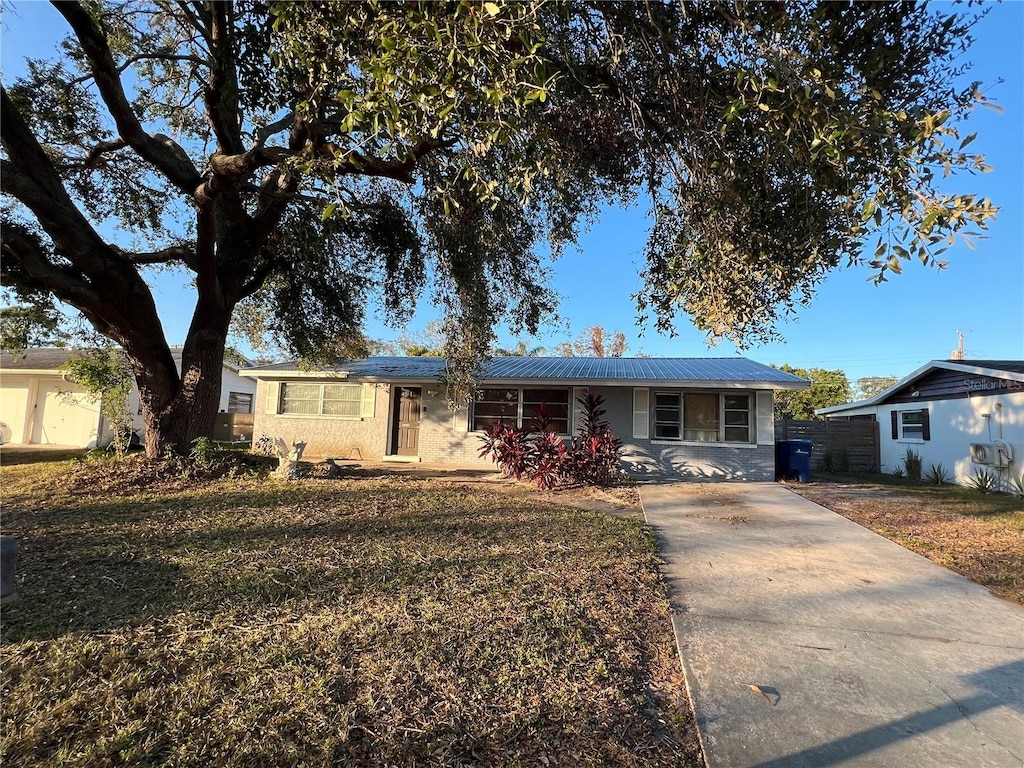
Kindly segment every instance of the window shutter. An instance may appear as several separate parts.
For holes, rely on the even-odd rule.
[[[364,418],[373,418],[375,414],[376,389],[374,384],[362,384],[362,403],[361,416]]]
[[[280,382],[272,381],[265,382],[266,390],[265,412],[269,414],[279,414],[280,387]]]
[[[633,438],[649,439],[649,389],[645,388],[633,388]]]
[[[468,405],[457,408],[453,412],[453,426],[456,432],[463,433],[468,433],[470,430],[470,407]]]
[[[922,418],[922,439],[929,442],[931,438],[930,431],[930,416],[928,408],[921,410]]]
[[[772,445],[774,441],[773,391],[757,391],[756,396],[756,444],[761,445]]]
[[[891,413],[891,436],[893,440],[899,440],[899,417],[898,412],[894,410]]]

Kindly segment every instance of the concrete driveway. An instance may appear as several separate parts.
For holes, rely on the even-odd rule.
[[[659,536],[675,610],[675,632],[709,768],[820,768],[824,766],[956,766],[1020,768],[1024,763],[1024,610],[959,576],[775,484],[653,481],[640,486],[645,516]]]

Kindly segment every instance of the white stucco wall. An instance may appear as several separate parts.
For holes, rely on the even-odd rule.
[[[990,443],[1000,438],[1012,445],[1013,461],[1008,470],[1002,471],[1004,483],[1012,472],[1019,476],[1024,470],[1024,391],[995,395],[978,395],[967,398],[928,401],[917,404],[901,403],[876,406],[879,425],[881,459],[883,472],[890,472],[901,464],[908,448],[912,448],[922,456],[925,473],[932,464],[941,464],[961,484],[982,467],[971,462],[969,443]],[[913,410],[926,407],[929,412],[931,439],[927,441],[913,440],[893,440],[891,434],[891,412]]]

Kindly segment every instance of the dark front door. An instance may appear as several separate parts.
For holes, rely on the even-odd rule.
[[[407,456],[418,456],[418,437],[421,414],[421,389],[417,387],[398,387],[395,394],[393,418],[392,447],[392,454]]]

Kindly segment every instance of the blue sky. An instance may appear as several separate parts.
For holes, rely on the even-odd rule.
[[[1021,358],[1024,354],[1024,45],[1024,2],[1009,2],[994,6],[975,29],[976,43],[964,58],[973,64],[966,80],[979,79],[987,95],[1004,109],[1003,114],[983,108],[973,113],[961,133],[979,132],[973,148],[985,154],[993,172],[954,180],[948,189],[990,198],[1002,210],[975,251],[959,242],[944,255],[950,266],[942,272],[913,264],[878,288],[869,282],[869,268],[839,269],[822,284],[813,303],[779,328],[786,341],[738,350],[728,341],[711,348],[685,315],[678,318],[677,336],[671,339],[637,327],[632,295],[638,290],[648,224],[642,210],[607,209],[579,245],[552,264],[552,285],[561,296],[561,325],[547,329],[531,345],[554,346],[594,324],[626,333],[630,352],[658,356],[729,356],[739,353],[762,362],[843,369],[851,380],[872,375],[905,375],[932,359],[948,357],[956,342],[956,330],[964,331],[966,355],[975,358]],[[23,56],[46,57],[66,30],[58,14],[42,3],[14,3],[14,12],[4,12],[0,46],[5,83],[20,73]],[[153,288],[170,343],[183,341],[194,304],[183,277],[162,276]],[[438,314],[425,297],[410,327],[421,328]],[[370,319],[366,332],[373,338],[395,338],[399,332]],[[499,327],[500,342],[510,346],[515,340]]]

